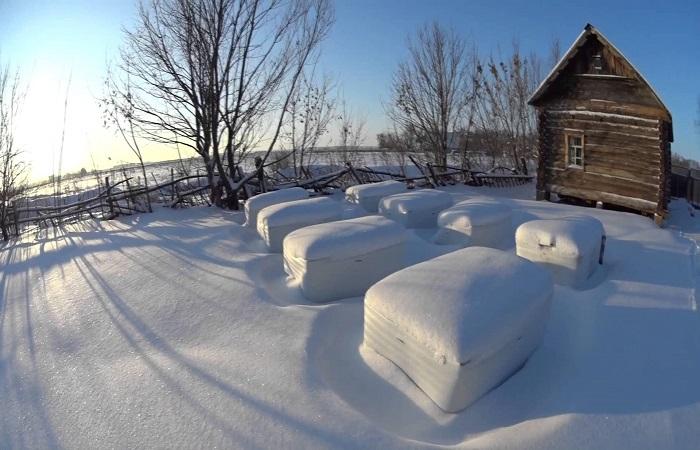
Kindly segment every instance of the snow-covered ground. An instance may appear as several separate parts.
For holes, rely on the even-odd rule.
[[[692,218],[681,202],[674,203],[668,229],[659,229],[648,219],[630,214],[524,200],[533,194],[528,189],[446,188],[459,201],[474,195],[498,196],[514,210],[514,227],[529,219],[589,214],[601,220],[607,231],[606,261],[583,291],[555,286],[551,315],[544,341],[522,370],[460,414],[442,413],[395,365],[362,346],[362,298],[347,299],[324,305],[310,304],[285,277],[281,255],[267,253],[253,229],[242,227],[243,215],[211,208],[169,209],[109,222],[75,224],[56,232],[31,235],[0,250],[0,447],[137,448],[243,447],[248,448],[422,448],[428,446],[455,446],[459,448],[650,448],[697,448],[700,436],[700,318],[697,312],[695,246],[687,237],[700,236],[700,217]],[[410,257],[416,262],[450,250],[427,243],[430,230],[410,231]]]

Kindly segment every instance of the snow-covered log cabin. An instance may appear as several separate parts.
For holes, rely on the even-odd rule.
[[[654,217],[658,224],[664,218],[669,197],[671,158],[670,147],[673,137],[671,114],[655,91],[634,66],[593,25],[587,24],[572,46],[538,87],[528,101],[537,110],[539,157],[537,184],[537,199],[549,200],[551,194],[592,202],[600,202],[630,209]]]

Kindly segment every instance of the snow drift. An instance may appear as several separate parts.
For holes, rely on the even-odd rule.
[[[264,208],[258,213],[257,228],[258,233],[270,251],[278,253],[282,251],[284,238],[291,232],[302,227],[342,219],[342,209],[340,203],[327,197],[315,198],[285,202]]]
[[[371,285],[388,275],[404,267],[405,244],[408,234],[398,223],[379,216],[364,217],[310,226],[292,232],[284,240],[284,261],[285,271],[299,281],[305,297],[316,302],[322,302],[363,295]]]
[[[462,410],[513,373],[524,363],[540,342],[546,325],[553,290],[551,278],[547,271],[528,261],[503,251],[481,247],[473,247],[453,252],[399,271],[372,286],[365,295],[365,316],[364,343],[395,363],[441,408],[451,413]]]
[[[449,194],[443,191],[427,189],[423,189],[415,191],[383,197],[379,204],[379,212],[386,217],[396,221],[408,228],[430,228],[436,226],[438,214],[443,210],[453,205],[453,199]]]
[[[537,220],[524,223],[516,230],[516,251],[518,255],[548,268],[551,272],[556,283],[580,288],[602,261],[603,256],[605,235],[603,225],[597,219],[590,217],[569,217],[561,219]]]

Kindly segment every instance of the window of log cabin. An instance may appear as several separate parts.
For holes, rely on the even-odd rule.
[[[569,167],[582,169],[584,165],[584,138],[582,134],[566,134],[567,165]]]

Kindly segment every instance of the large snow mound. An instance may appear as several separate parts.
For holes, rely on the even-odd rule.
[[[520,225],[516,231],[516,251],[519,256],[540,264],[550,270],[556,283],[577,287],[582,286],[596,269],[603,257],[605,233],[603,226],[599,220],[591,217],[568,217],[560,219],[534,220]]]
[[[308,199],[285,202],[266,207],[258,213],[257,226],[258,233],[270,251],[278,253],[282,251],[283,241],[288,234],[297,229],[316,224],[338,220],[342,218],[342,208],[339,202],[326,197]]]
[[[512,209],[503,203],[491,200],[472,199],[462,202],[441,212],[438,217],[437,222],[439,229],[434,238],[434,242],[438,244],[455,244],[491,247],[499,248],[512,240]]]
[[[247,226],[256,227],[258,213],[264,208],[281,203],[308,198],[309,194],[305,189],[298,187],[283,189],[275,191],[259,194],[247,200],[244,206]]]
[[[519,368],[538,345],[546,325],[553,288],[548,272],[534,264],[510,253],[483,247],[470,247],[406,268],[387,277],[370,288],[365,297],[365,343],[395,363],[411,377],[421,389],[443,409],[452,412],[466,407]]]
[[[316,303],[363,295],[370,286],[387,275],[405,267],[405,243],[407,239],[407,232],[397,223],[380,216],[364,217],[310,226],[292,232],[284,240],[284,262],[286,272],[298,280],[305,296]]]
[[[453,200],[451,195],[443,191],[428,189],[423,189],[415,191],[393,195],[382,198],[379,204],[379,212],[386,217],[396,221],[408,228],[428,228],[435,227],[437,223],[437,216],[443,210],[453,205]]]
[[[377,213],[380,200],[384,197],[400,193],[407,190],[405,183],[393,180],[352,186],[346,189],[346,201],[357,204],[367,211],[373,213]]]

